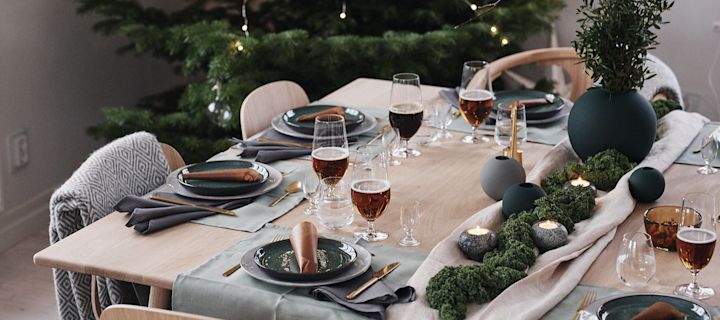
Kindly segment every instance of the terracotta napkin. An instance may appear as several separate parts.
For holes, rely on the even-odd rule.
[[[253,182],[262,180],[262,175],[253,169],[244,168],[242,169],[231,169],[219,170],[196,172],[182,173],[181,176],[184,179],[204,180],[221,181]]]
[[[317,112],[300,116],[298,118],[299,121],[314,121],[316,117],[323,115],[327,115],[334,114],[338,115],[345,116],[344,108],[337,106],[332,108],[327,109]]]
[[[314,224],[305,220],[294,227],[293,228],[290,235],[290,241],[296,257],[299,267],[301,273],[316,273],[318,269],[317,256],[317,249],[318,235],[317,230]]]
[[[684,319],[685,315],[671,305],[667,303],[661,302],[656,302],[647,309],[632,318],[632,320],[669,320]]]

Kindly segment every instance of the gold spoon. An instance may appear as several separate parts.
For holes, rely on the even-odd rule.
[[[287,192],[270,204],[269,207],[273,207],[276,205],[290,194],[293,193],[299,192],[302,188],[302,182],[300,181],[294,181],[289,184],[285,191]]]

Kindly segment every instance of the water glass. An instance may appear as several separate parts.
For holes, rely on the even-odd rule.
[[[316,213],[318,204],[319,196],[318,192],[319,182],[317,175],[311,173],[307,173],[304,177],[302,185],[302,189],[305,199],[308,200],[309,205],[304,210],[304,215],[312,215]]]
[[[717,156],[718,152],[718,142],[714,135],[710,134],[703,139],[701,147],[701,154],[703,159],[706,165],[697,169],[698,173],[705,175],[713,174],[718,172],[718,169],[711,166],[711,164]]]
[[[656,272],[656,260],[654,254],[651,238],[647,233],[638,232],[628,233],[623,235],[623,241],[616,260],[616,271],[620,279],[626,286],[634,288],[641,288],[647,286],[648,282],[653,278]]]
[[[496,143],[502,147],[509,147],[512,133],[512,103],[500,103],[498,106],[494,137]],[[527,128],[525,108],[524,104],[518,104],[516,116],[517,143],[521,144],[525,142],[527,138]]]
[[[326,228],[335,230],[344,228],[352,223],[354,219],[354,213],[350,193],[350,186],[340,177],[327,177],[321,180],[320,187],[318,205],[316,214],[318,222]]]
[[[385,154],[384,158],[387,166],[397,166],[401,164],[401,163],[393,154],[400,144],[400,136],[397,128],[388,127],[382,131],[381,142],[385,150]]]
[[[410,205],[402,206],[400,210],[401,216],[401,224],[404,231],[405,235],[399,242],[400,246],[412,247],[417,246],[421,243],[418,240],[414,238],[413,233],[422,215],[420,204],[420,202],[416,200],[411,203]]]
[[[448,126],[452,123],[452,116],[451,116],[453,109],[450,104],[443,101],[435,102],[433,109],[434,121],[434,126],[440,130],[436,135],[438,140],[449,140],[453,138],[453,134],[447,130]]]

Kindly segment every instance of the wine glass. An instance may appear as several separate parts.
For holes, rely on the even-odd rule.
[[[448,125],[452,122],[452,109],[451,105],[443,101],[439,101],[434,104],[433,110],[435,125],[441,131],[437,133],[438,140],[449,140],[453,138],[453,134],[447,130]]]
[[[496,122],[495,127],[495,133],[494,137],[497,144],[502,147],[506,147],[510,146],[512,133],[512,103],[502,103],[498,105]],[[516,115],[516,133],[517,143],[521,144],[525,142],[527,138],[527,131],[525,107],[525,104],[517,104]]]
[[[409,148],[409,139],[420,129],[423,119],[423,108],[419,76],[412,73],[401,73],[393,75],[389,111],[389,118],[391,126],[398,129],[401,139],[401,145],[393,155],[403,158],[416,157],[421,155],[420,151]]]
[[[357,148],[357,153],[354,164],[351,186],[351,197],[353,206],[359,215],[368,220],[368,229],[354,234],[370,242],[375,241],[387,240],[388,234],[384,232],[376,230],[373,223],[383,214],[390,200],[390,183],[388,179],[388,171],[383,162],[383,147],[376,145],[365,145]]]
[[[388,127],[384,130],[382,130],[381,137],[381,142],[385,150],[385,160],[387,161],[387,165],[392,166],[397,166],[401,164],[399,160],[394,157],[394,151],[398,148],[399,144],[400,137],[399,132],[397,128]]]
[[[627,286],[634,288],[641,288],[647,286],[648,282],[653,278],[656,272],[656,260],[654,255],[653,246],[650,235],[642,232],[624,233],[623,238],[622,246],[618,254],[616,262],[616,271],[621,281]]]
[[[463,137],[462,142],[472,144],[480,144],[490,142],[489,138],[480,135],[478,129],[492,112],[494,96],[492,90],[492,82],[490,78],[490,71],[487,61],[468,61],[463,64],[463,68],[459,96],[460,111],[464,119],[469,123],[472,128],[472,134],[467,136]]]
[[[318,190],[319,192],[319,183],[317,175],[307,173],[303,179],[302,189],[305,199],[307,199],[309,204],[304,210],[304,215],[313,215],[317,210],[318,203],[319,197]]]
[[[705,175],[713,174],[718,172],[718,169],[711,166],[711,164],[717,156],[718,152],[718,142],[712,133],[703,139],[701,146],[701,154],[703,159],[706,165],[697,169],[698,173]]]
[[[414,238],[413,233],[420,219],[422,214],[419,201],[415,200],[410,205],[402,206],[400,211],[401,215],[401,224],[404,231],[405,235],[399,242],[399,246],[406,246],[410,247],[417,246],[421,243],[416,239]]]
[[[350,199],[350,189],[346,181],[339,177],[325,177],[320,183],[317,210],[317,218],[319,223],[323,226],[329,229],[336,230],[341,229],[351,224],[354,219],[354,212],[352,207],[352,203]]]
[[[692,273],[692,279],[690,283],[677,286],[674,291],[675,294],[689,297],[701,300],[711,298],[714,294],[714,289],[701,286],[697,281],[697,275],[701,269],[708,265],[714,252],[716,241],[716,233],[713,218],[715,214],[715,200],[712,194],[697,192],[695,193],[688,193],[683,197],[681,215],[681,221],[678,227],[676,244],[681,263]]]
[[[313,142],[313,148],[311,154],[313,170],[321,180],[327,177],[343,177],[349,165],[349,154],[347,136],[344,117],[340,115],[330,114],[316,117],[315,122]]]

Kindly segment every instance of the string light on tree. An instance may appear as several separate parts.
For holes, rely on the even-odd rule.
[[[490,27],[490,31],[493,36],[497,35],[498,34],[498,30],[497,26],[494,25]]]
[[[344,0],[342,3],[341,11],[339,15],[340,19],[345,20],[347,16],[346,9],[346,3]]]
[[[244,20],[244,22],[242,26],[241,25],[241,30],[244,32],[246,37],[249,37],[248,24],[248,20],[247,16],[246,11],[247,0],[243,0],[243,2],[241,10],[241,14]],[[240,48],[239,51],[242,51]]]
[[[504,46],[508,45],[509,43],[509,39],[506,37],[502,37],[501,41],[501,45]]]
[[[242,52],[244,49],[244,47],[241,41],[237,40],[232,45],[233,48],[239,52]]]
[[[470,7],[472,11],[476,11],[478,7],[477,6],[476,4],[470,4]]]

